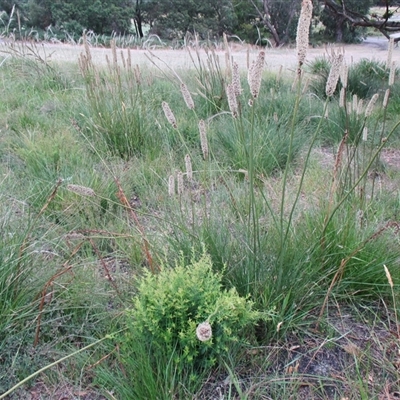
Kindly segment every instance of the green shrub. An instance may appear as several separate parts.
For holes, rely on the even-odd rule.
[[[184,265],[183,261],[173,269],[164,267],[159,274],[154,275],[149,272],[140,280],[138,287],[138,293],[132,309],[128,310],[127,314],[129,329],[126,346],[129,354],[129,349],[132,344],[139,341],[159,351],[166,351],[169,357],[173,356],[173,361],[179,372],[188,367],[193,367],[198,371],[215,364],[218,358],[228,352],[229,345],[240,340],[240,333],[247,326],[260,318],[260,313],[252,310],[252,301],[239,296],[234,288],[227,290],[223,289],[221,283],[222,276],[212,271],[211,261],[209,255],[204,255],[197,261],[192,261],[190,265]],[[200,341],[196,336],[196,329],[199,324],[208,321],[212,328],[212,337],[206,341]]]

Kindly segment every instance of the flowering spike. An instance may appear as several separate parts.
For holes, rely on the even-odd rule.
[[[195,107],[193,99],[186,85],[187,84],[181,83],[180,89],[185,102],[188,108],[191,110]]]
[[[342,64],[343,58],[343,54],[339,53],[340,54],[333,55],[333,59],[332,64],[326,85],[326,93],[327,97],[331,97],[334,93],[335,92],[338,81],[340,74],[340,69]]]
[[[238,105],[237,100],[235,95],[234,90],[233,84],[228,84],[226,88],[226,92],[229,108],[234,118],[237,118],[238,114]]]
[[[250,89],[251,95],[252,93],[253,98],[257,98],[260,90],[262,77],[262,71],[264,66],[265,58],[265,51],[260,51],[256,60],[253,61],[249,69],[248,74],[248,81]]]
[[[169,123],[176,129],[177,127],[177,123],[174,115],[168,103],[164,101],[162,103],[162,107],[165,115]]]
[[[201,147],[203,155],[204,160],[207,160],[208,158],[209,153],[208,146],[206,129],[206,125],[204,120],[200,120],[198,125],[199,127],[200,137]]]
[[[299,75],[301,68],[304,63],[306,56],[308,48],[309,40],[309,31],[312,15],[313,5],[311,0],[303,0],[302,2],[301,11],[298,23],[297,30],[296,42],[297,46],[298,70]]]

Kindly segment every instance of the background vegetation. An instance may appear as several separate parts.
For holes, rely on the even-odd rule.
[[[202,39],[217,40],[225,33],[241,41],[266,45],[280,46],[294,41],[300,10],[301,0],[224,0],[218,1],[206,0],[201,2],[189,0],[114,0],[110,1],[92,0],[85,1],[79,0],[56,1],[42,0],[0,0],[0,30],[5,35],[12,34],[18,37],[30,37],[50,40],[77,41],[81,38],[84,31],[97,35],[106,37],[99,44],[109,45],[110,36],[132,36],[136,38],[131,44],[137,44],[149,34],[154,34],[163,40],[171,40],[177,43],[190,40],[195,33]],[[360,40],[366,29],[346,16],[354,11],[357,18],[368,17],[371,6],[376,5],[386,6],[395,5],[396,1],[388,0],[384,2],[368,0],[345,2],[346,12],[342,13],[341,2],[327,1],[314,1],[315,22],[311,29],[314,42],[324,41],[353,42]],[[389,9],[384,8],[377,13],[382,20],[375,27],[383,32],[386,21],[384,15]]]

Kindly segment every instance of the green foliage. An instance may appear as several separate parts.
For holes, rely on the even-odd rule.
[[[133,11],[132,5],[129,1],[121,0],[106,1],[96,0],[91,0],[83,2],[79,0],[58,1],[38,0],[29,0],[24,8],[27,17],[27,24],[30,26],[45,29],[52,25],[57,30],[65,30],[69,35],[81,37],[83,30],[92,30],[98,34],[106,34],[110,35],[112,32],[123,33],[128,33],[130,29],[130,21]]]
[[[216,36],[222,36],[223,33],[231,31],[235,22],[235,14],[234,14],[231,0],[224,0],[216,2],[212,0],[207,0],[200,2],[192,0],[165,0],[159,1],[149,0],[143,7],[151,19],[152,23],[151,32],[165,38],[174,39],[179,38],[183,38],[187,32],[196,33],[203,39],[213,38]]]
[[[385,63],[374,60],[363,59],[349,67],[348,80],[348,92],[351,94],[355,94],[360,98],[367,99],[372,97],[376,93],[384,93],[384,90],[388,87],[389,75],[389,68],[386,67]]]
[[[214,365],[218,359],[228,353],[230,345],[243,339],[241,335],[243,329],[260,318],[261,314],[252,310],[252,302],[239,296],[234,288],[224,290],[221,283],[222,275],[212,271],[210,256],[204,255],[197,261],[193,261],[188,265],[184,265],[183,259],[172,269],[163,267],[160,273],[155,275],[148,272],[138,283],[138,293],[134,300],[134,307],[127,312],[127,323],[130,328],[124,346],[124,358],[134,357],[130,352],[131,344],[138,341],[145,343],[148,349],[153,349],[158,352],[164,351],[178,372],[182,372],[189,366],[196,370],[201,371]],[[196,338],[196,327],[204,321],[208,321],[212,328],[212,336],[210,340],[202,342]]]
[[[256,25],[254,22],[257,15],[253,5],[249,1],[236,0],[232,0],[234,11],[236,15],[236,23],[233,30],[234,34],[239,38],[244,41],[251,43],[256,43],[259,39],[259,33]]]

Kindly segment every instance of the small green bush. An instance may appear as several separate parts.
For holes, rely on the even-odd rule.
[[[127,337],[127,348],[139,341],[154,349],[158,354],[162,352],[171,358],[177,370],[182,372],[186,368],[193,368],[197,371],[214,365],[218,358],[228,352],[229,345],[240,340],[240,335],[244,328],[260,319],[261,314],[251,309],[253,305],[250,300],[239,296],[234,288],[228,290],[222,289],[221,274],[213,272],[210,257],[204,254],[198,261],[192,261],[190,265],[184,265],[183,259],[174,269],[163,267],[159,274],[155,275],[148,272],[140,281],[138,287],[138,294],[134,301],[133,308],[127,311],[128,324],[130,328]],[[196,336],[196,329],[199,324],[208,321],[212,328],[212,337],[206,341],[200,341]]]

